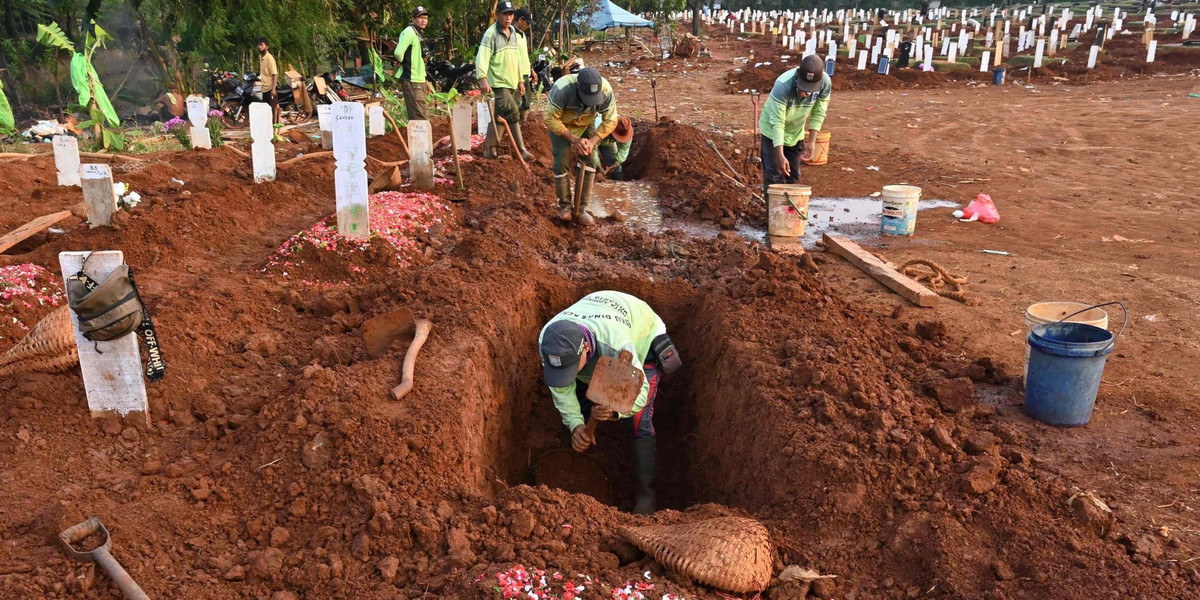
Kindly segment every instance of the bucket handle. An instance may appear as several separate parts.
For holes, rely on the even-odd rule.
[[[1122,301],[1111,301],[1104,303],[1093,305],[1075,312],[1057,321],[1059,324],[1076,315],[1086,312],[1095,308],[1100,308],[1113,305],[1118,305],[1122,308],[1124,315],[1124,320],[1122,325],[1118,332],[1113,337],[1112,341],[1104,350],[1115,346],[1116,339],[1122,334],[1128,323],[1128,310]]]
[[[893,178],[898,180],[902,174],[903,175],[914,172],[922,177],[924,181],[922,188],[922,190],[928,188],[928,177],[923,167],[917,166],[919,167],[913,167],[902,171],[892,176]]]

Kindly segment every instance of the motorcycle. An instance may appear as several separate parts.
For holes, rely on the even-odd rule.
[[[249,106],[254,102],[265,102],[258,73],[248,72],[242,75],[242,82],[233,93],[226,95],[221,102],[220,109],[223,113],[222,119],[225,126],[232,129],[242,128],[249,125]],[[280,81],[276,88],[281,117],[294,124],[303,123],[311,117],[313,112],[312,104],[308,94],[308,83],[301,78],[296,89]]]
[[[532,66],[532,70],[538,75],[538,88],[543,92],[547,92],[553,84],[553,80],[551,76],[550,65],[550,58],[544,53],[538,55]]]
[[[447,60],[431,60],[426,63],[427,79],[439,92],[447,92],[452,89],[457,89],[462,94],[478,88],[478,80],[474,77],[475,65],[471,61],[457,66]]]

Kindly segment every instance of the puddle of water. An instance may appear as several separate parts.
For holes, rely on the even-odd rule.
[[[619,210],[625,217],[626,222],[653,231],[676,229],[697,237],[715,238],[720,230],[715,224],[694,219],[664,219],[658,200],[657,186],[639,181],[605,181],[595,183],[590,209],[597,218],[605,218]],[[813,247],[826,231],[833,231],[855,239],[879,238],[882,213],[882,202],[879,198],[859,197],[813,197],[809,204],[809,217],[802,242],[805,247]],[[766,241],[766,231],[740,222],[735,227],[735,232],[745,239],[762,243]],[[930,199],[919,201],[919,211],[936,208],[957,208],[961,204],[951,201]]]

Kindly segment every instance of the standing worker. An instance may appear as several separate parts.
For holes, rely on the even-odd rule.
[[[528,113],[531,108],[536,89],[539,82],[537,73],[532,68],[532,61],[530,60],[529,45],[531,38],[531,29],[533,25],[532,14],[529,8],[523,7],[515,12],[515,24],[524,39],[523,45],[526,51],[525,60],[530,66],[527,73],[523,75],[525,90],[521,96],[519,108],[520,122],[525,122]]]
[[[656,441],[653,423],[654,405],[660,377],[676,371],[682,364],[663,322],[647,303],[631,295],[613,291],[599,291],[586,296],[551,319],[542,329],[539,339],[539,351],[544,372],[544,381],[549,388],[555,405],[570,436],[571,446],[580,453],[596,442],[585,426],[589,418],[601,421],[625,420],[632,439],[634,468],[637,486],[634,514],[652,514],[655,509],[655,477]],[[585,397],[588,386],[600,356],[617,357],[622,350],[630,351],[632,365],[643,370],[645,377],[631,412],[622,415],[594,405]]]
[[[831,91],[831,80],[825,72],[822,59],[816,55],[809,55],[803,59],[799,67],[785,72],[778,77],[768,98],[763,106],[758,125],[761,133],[760,156],[763,168],[763,197],[767,198],[769,185],[799,182],[801,161],[812,159],[816,138],[824,121]],[[807,122],[808,144],[803,140]]]
[[[422,53],[423,32],[429,21],[429,12],[422,6],[418,6],[413,10],[411,23],[400,35],[395,55],[401,66],[399,78],[409,120],[428,120],[425,112],[427,91],[432,92],[432,88],[426,79],[426,68]]]
[[[511,129],[517,149],[526,161],[532,160],[533,155],[526,150],[521,130],[517,97],[525,93],[525,85],[521,75],[530,71],[524,37],[512,26],[516,10],[511,0],[501,0],[497,5],[496,23],[484,32],[476,57],[476,74],[481,92],[485,94],[495,92],[495,115],[505,120]],[[494,124],[488,128],[488,136],[485,146],[485,156],[494,157],[499,130]]]
[[[586,210],[590,197],[590,189],[598,162],[596,150],[598,143],[617,128],[618,118],[615,96],[609,82],[594,68],[583,68],[576,74],[565,75],[556,81],[549,92],[545,118],[550,135],[554,159],[553,168],[559,208],[558,217],[566,222],[576,218],[582,226],[594,224],[594,219]],[[582,184],[583,197],[576,215],[568,177],[572,156],[577,156],[590,168]],[[598,114],[601,118],[598,126],[595,122]]]
[[[277,87],[279,74],[276,61],[270,52],[267,38],[261,36],[257,41],[257,47],[260,53],[260,67],[259,76],[264,100],[272,106],[272,115],[273,123],[277,123],[279,119],[278,91]]]

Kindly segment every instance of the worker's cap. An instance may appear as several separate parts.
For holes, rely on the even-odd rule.
[[[814,54],[804,57],[795,74],[795,86],[797,90],[805,92],[812,93],[819,91],[824,73],[824,64],[820,57]]]
[[[559,320],[549,324],[543,333],[540,348],[541,359],[544,371],[544,381],[549,387],[559,388],[568,386],[577,376],[579,362],[584,350],[584,336],[580,324],[565,320]]]
[[[588,67],[580,70],[577,76],[577,83],[579,95],[584,105],[591,107],[599,106],[604,100],[602,89],[602,78],[598,70],[594,68]]]
[[[521,8],[516,10],[515,15],[515,20],[525,20],[532,27],[534,23],[530,9],[526,7]]]
[[[415,19],[423,15],[428,16],[429,14],[428,10],[423,6],[419,5],[413,9],[412,18]]]
[[[515,5],[509,0],[502,0],[497,4],[496,13],[498,14],[511,13],[515,13],[516,11]]]
[[[620,143],[627,143],[631,141],[633,136],[633,128],[631,120],[627,117],[620,117],[615,129],[612,134],[613,138]]]

